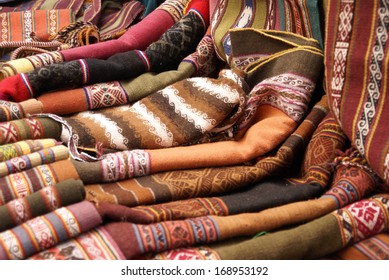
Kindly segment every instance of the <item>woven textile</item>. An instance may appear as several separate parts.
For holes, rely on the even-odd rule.
[[[68,148],[62,145],[56,145],[56,146],[49,148],[44,149],[33,153],[18,157],[16,157],[0,163],[0,177],[10,174],[19,172],[38,166],[42,164],[48,164],[57,161],[67,159],[69,156]]]
[[[256,212],[265,209],[302,200],[313,199],[311,198],[319,197],[322,192],[322,188],[317,186],[307,185],[291,185],[282,180],[274,181],[270,180],[250,186],[238,191],[216,197],[195,198],[147,206],[141,206],[129,208],[111,203],[100,203],[97,208],[103,219],[118,221],[125,221],[142,224],[147,224],[170,220],[177,220],[205,216],[209,215],[224,216],[247,212]],[[242,201],[246,202],[242,205]]]
[[[73,161],[73,165],[79,175],[81,180],[87,184],[90,184],[102,182],[115,182],[130,178],[144,176],[150,174],[151,163],[149,154],[143,150],[134,150],[130,151],[126,151],[107,154],[107,156],[100,160],[95,162]]]
[[[35,140],[28,140],[17,142],[12,144],[0,145],[0,163],[10,159],[21,156],[33,153],[43,149],[53,147],[58,144],[57,140],[53,139],[39,139]]]
[[[27,196],[45,187],[51,186],[67,179],[80,179],[70,160],[62,160],[60,161],[48,164],[43,164],[22,172],[14,173],[0,178],[0,205],[4,204],[14,199]]]
[[[28,56],[26,58],[22,58],[10,60],[2,64],[0,72],[1,74],[1,80],[7,77],[15,75],[19,73],[25,73],[41,67],[43,66],[61,62],[63,61],[63,57],[59,51],[52,51],[50,52],[46,52],[34,55]]]
[[[0,145],[9,144],[24,140],[30,140],[47,138],[60,139],[61,131],[61,126],[53,121],[47,118],[23,118],[25,119],[16,120],[5,122],[0,123]]]
[[[376,117],[386,118],[382,96],[385,86],[386,37],[373,35],[387,30],[386,17],[379,12],[361,16],[367,23],[368,31],[361,27],[359,16],[363,8],[385,12],[384,2],[372,1],[370,5],[356,1],[304,1],[276,0],[238,1],[168,0],[137,23],[133,30],[151,33],[136,38],[130,29],[119,38],[65,52],[76,58],[67,60],[63,50],[25,58],[35,70],[3,79],[2,98],[13,91],[19,100],[0,102],[0,125],[5,133],[0,134],[0,152],[5,151],[1,164],[10,174],[0,177],[0,220],[4,220],[0,234],[0,258],[44,260],[64,259],[105,260],[134,259],[149,260],[302,259],[386,259],[388,254],[389,189],[383,177],[372,164],[368,154],[376,147],[386,147],[386,133],[373,138],[384,123],[373,118],[366,136],[366,152],[362,151],[348,130],[358,125],[358,114],[362,117],[369,93],[375,90],[367,84],[381,80],[375,87],[382,89],[374,104]],[[96,3],[83,1],[88,13],[77,15],[103,21],[115,14],[116,5]],[[56,156],[46,152],[59,147],[69,153],[69,159],[47,163],[30,164],[32,154],[47,156],[47,161],[57,160]],[[63,215],[76,218],[75,230],[66,233]],[[108,77],[121,69],[127,70],[136,67],[134,76]],[[55,80],[59,77],[74,78],[76,86],[65,82],[62,89]],[[26,85],[44,90],[36,94],[22,95]],[[360,48],[352,38],[370,36]],[[48,83],[35,75],[40,71],[48,71]],[[107,82],[95,82],[101,71],[106,73]],[[21,171],[19,164],[8,165],[22,160],[29,169]],[[141,45],[151,39],[143,48],[131,48],[137,39]],[[385,160],[385,150],[372,152]],[[49,135],[52,142],[48,148],[42,148]],[[333,89],[344,84],[340,97]],[[368,77],[375,71],[382,71],[373,80]],[[120,69],[126,58],[133,64]],[[153,31],[159,20],[163,22],[160,29]],[[339,112],[333,109],[339,96]],[[347,62],[338,64],[343,54]],[[150,27],[141,27],[143,23],[150,23]],[[92,53],[81,57],[87,49]],[[378,45],[385,49],[381,54]]]
[[[371,199],[363,200],[311,222],[292,229],[264,235],[248,241],[220,248],[217,251],[221,259],[291,259],[314,258],[323,256],[347,246],[348,244],[384,231],[388,229],[388,213],[387,199],[385,195],[379,195]],[[180,247],[186,247],[202,243],[210,243],[239,236],[254,235],[255,230],[264,227],[259,218],[260,214],[241,214],[236,217],[232,216],[224,217],[207,216],[179,221],[169,221],[146,225],[126,223],[112,223],[105,226],[114,238],[127,259],[137,258],[144,254],[151,253],[156,253]],[[361,211],[373,211],[374,219],[366,219],[357,214]],[[302,237],[306,238],[303,247],[300,241]],[[284,251],[285,245],[294,250]],[[370,208],[364,208],[365,204],[369,204]],[[314,250],[306,250],[307,247],[314,248]],[[130,239],[132,246],[127,245]],[[125,231],[126,238],[122,238]]]
[[[322,259],[349,260],[389,260],[389,236],[388,232],[384,232],[358,242],[339,251],[334,254],[325,257]]]
[[[0,89],[1,93],[11,99],[19,102],[39,95],[44,92],[69,87],[69,83],[74,87],[81,86],[86,84],[133,78],[147,71],[159,72],[174,69],[182,59],[194,51],[197,44],[203,36],[207,27],[207,23],[204,19],[201,14],[191,10],[184,17],[161,36],[160,40],[153,43],[143,52],[139,50],[116,54],[105,60],[89,58],[47,65],[27,73],[9,77],[0,82]]]
[[[163,33],[167,31],[173,24],[181,19],[184,15],[184,9],[188,4],[189,0],[169,0],[164,2],[139,22],[132,25],[127,31],[125,30],[136,18],[142,12],[143,8],[138,1],[131,1],[123,3],[124,9],[113,9],[117,12],[103,14],[101,20],[101,36],[107,41],[102,41],[92,44],[61,50],[32,55],[25,58],[21,58],[9,61],[2,66],[2,70],[3,78],[20,73],[25,73],[37,68],[60,62],[88,58],[93,58],[106,59],[115,54],[135,50],[144,50],[153,42],[157,41]],[[100,1],[94,1],[93,5],[89,5],[83,9],[90,9],[96,4],[100,5],[94,9],[95,14],[101,8]],[[208,1],[200,0],[192,0],[198,5],[207,7]],[[78,20],[89,21],[83,16],[78,16]],[[117,19],[115,24],[110,23],[113,19]],[[69,9],[75,9],[72,5]],[[119,39],[114,37],[119,35]],[[81,5],[76,8],[80,9]]]
[[[382,194],[369,199],[366,199],[307,223],[293,228],[269,233],[245,240],[236,240],[232,242],[226,242],[199,248],[190,248],[171,250],[151,257],[157,259],[169,259],[179,255],[183,259],[187,259],[185,253],[188,250],[193,253],[196,258],[215,259],[237,259],[273,259],[278,260],[305,259],[320,258],[328,255],[358,241],[358,238],[366,239],[373,235],[387,231],[388,227],[387,219],[388,215],[387,194]],[[190,259],[191,254],[187,255]]]
[[[330,106],[336,118],[348,137],[361,154],[366,157],[370,165],[385,182],[389,184],[389,140],[387,130],[387,125],[389,117],[389,109],[385,106],[388,95],[387,79],[388,35],[389,26],[386,19],[389,7],[385,1],[362,2],[352,1],[341,1],[340,6],[338,1],[328,1],[326,24],[327,34],[325,58],[326,64],[326,83]],[[369,43],[361,45],[355,43],[361,40]]]
[[[21,105],[17,103],[0,100],[0,122],[3,122],[23,118],[25,115],[22,107]]]
[[[69,179],[56,184],[53,186],[49,186],[27,196],[12,200],[4,205],[0,206],[0,217],[1,221],[0,228],[0,232],[10,229],[31,219],[51,212],[61,207],[76,203],[85,199],[85,192],[82,181],[79,180]]]
[[[119,52],[124,52],[136,49],[140,50],[144,50],[153,42],[159,39],[161,35],[165,32],[176,22],[183,17],[183,9],[188,1],[186,0],[179,1],[175,0],[167,0],[139,22],[135,24],[122,35],[118,39],[110,40],[91,45],[65,50],[61,51],[64,61],[68,61],[90,57],[105,59]],[[178,17],[173,16],[178,14]]]
[[[316,105],[294,133],[290,135],[280,148],[272,155],[265,156],[259,159],[256,164],[250,165],[238,165],[227,167],[195,169],[191,169],[179,171],[170,171],[123,181],[106,184],[86,185],[87,199],[97,203],[102,202],[132,206],[165,202],[190,198],[215,196],[221,194],[232,191],[242,189],[249,185],[262,180],[270,174],[276,176],[284,176],[289,171],[293,170],[294,163],[298,163],[301,159],[300,154],[305,150],[305,146],[308,142],[316,128],[327,113],[326,108],[326,100],[325,98]],[[326,137],[331,127],[324,126],[326,129],[323,136],[323,141],[330,141],[338,148],[342,148],[345,140],[335,129],[333,138]],[[333,153],[330,158],[323,158],[325,162],[318,162],[317,165],[325,165],[332,161],[335,156]],[[328,183],[328,179],[324,184],[323,188]],[[87,174],[87,172],[81,172]]]
[[[0,259],[24,259],[31,256],[35,253],[41,251],[70,238],[77,236],[81,233],[86,232],[99,225],[101,221],[100,217],[92,204],[88,202],[84,201],[69,206],[60,208],[45,215],[34,218],[12,229],[0,233]],[[23,238],[28,236],[29,238]]]
[[[303,1],[278,1],[274,0],[268,1],[263,0],[255,1],[250,0],[244,1],[233,1],[225,0],[219,2],[211,23],[212,29],[212,35],[215,42],[216,51],[220,59],[230,62],[231,48],[231,40],[229,30],[239,28],[249,28],[275,30],[285,31],[301,35],[308,38],[315,38],[319,43],[323,40],[320,28],[320,16],[318,12],[319,8],[319,1],[315,0]]]
[[[50,36],[55,34],[63,27],[74,21],[74,14],[69,9],[63,9],[61,10],[29,10],[17,12],[0,13],[0,17],[2,24],[2,28],[0,42],[22,41],[31,40],[32,33],[43,41],[47,41]]]
[[[217,64],[216,57],[211,38],[208,31],[198,45],[195,52],[186,57],[178,66],[176,70],[166,71],[159,73],[147,72],[133,79],[94,84],[81,88],[66,90],[61,90],[41,95],[37,100],[33,99],[24,102],[18,103],[24,112],[39,113],[52,113],[61,115],[108,107],[117,106],[134,102],[178,81],[195,76],[206,76],[215,71]]]
[[[102,227],[97,227],[74,238],[36,254],[29,258],[31,260],[114,260],[125,259],[125,257],[116,243],[107,231]]]
[[[219,79],[203,78],[190,78],[173,84],[157,92],[150,95],[131,105],[127,105],[95,111],[84,112],[63,119],[74,129],[74,133],[78,135],[80,146],[93,148],[100,141],[105,148],[121,150],[130,149],[140,149],[163,148],[181,145],[186,145],[197,141],[224,121],[231,112],[239,106],[241,97],[244,99],[245,93],[239,83],[241,79],[237,74],[230,75],[221,73]]]

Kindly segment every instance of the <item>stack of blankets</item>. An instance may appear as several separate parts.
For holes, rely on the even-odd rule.
[[[30,1],[19,3],[12,0],[3,4],[0,14],[2,25],[0,47],[0,259],[61,260],[77,259],[92,260],[142,259],[157,260],[308,259],[389,259],[389,108],[385,102],[388,94],[389,7],[387,1],[331,0],[231,0],[101,1],[92,0]]]

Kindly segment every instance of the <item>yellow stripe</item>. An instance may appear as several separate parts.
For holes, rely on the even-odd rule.
[[[157,218],[157,221],[154,222],[160,222],[162,220],[162,221],[166,220],[166,210],[165,212],[163,208],[162,210],[162,214],[163,218],[161,219],[160,217],[160,213],[156,211],[153,207],[148,207],[150,208],[144,208],[144,209],[149,211],[150,212],[154,213],[156,218]],[[149,216],[153,218],[154,218],[153,216],[149,215],[147,216]],[[144,213],[145,211],[147,215],[147,213],[145,210]]]
[[[246,69],[253,65],[258,64],[253,68],[246,72],[248,73],[248,74],[253,72],[264,65],[286,54],[292,53],[298,51],[304,51],[312,53],[317,55],[324,56],[321,50],[313,47],[307,46],[300,46],[294,48],[283,51],[281,51],[275,54],[270,56],[263,59],[259,59],[259,60],[253,62],[246,67]]]

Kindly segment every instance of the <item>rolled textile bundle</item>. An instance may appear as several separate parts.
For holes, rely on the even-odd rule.
[[[184,17],[163,34],[159,40],[153,43],[144,51],[137,50],[116,54],[105,60],[89,58],[59,63],[41,67],[30,72],[9,77],[0,82],[0,92],[4,98],[11,99],[18,102],[26,100],[33,97],[36,97],[45,92],[57,89],[81,86],[87,84],[91,84],[110,81],[133,78],[145,72],[160,72],[176,68],[180,61],[185,57],[194,51],[198,43],[203,36],[207,28],[208,23],[201,14],[194,10],[190,9]],[[202,12],[207,16],[208,10]]]
[[[24,118],[19,120],[13,120],[5,122],[0,123],[0,145],[9,144],[24,140],[33,140],[38,139],[51,138],[59,140],[61,135],[62,129],[61,125],[50,119],[45,117],[32,117],[28,118]]]
[[[1,100],[0,101],[0,123],[9,121],[14,120],[22,119],[27,117],[31,114],[41,113],[42,111],[42,105],[29,99],[21,103],[12,102]]]
[[[0,163],[10,159],[21,156],[29,154],[47,148],[53,147],[59,144],[57,140],[48,138],[46,139],[27,140],[11,143],[13,144],[0,145]]]
[[[0,228],[0,232],[10,229],[31,219],[48,213],[62,207],[82,201],[85,197],[85,193],[84,186],[81,180],[68,179],[51,186],[49,186],[36,192],[21,198],[15,199],[0,207],[0,215],[1,219]]]
[[[35,99],[31,99],[18,103],[13,103],[12,105],[17,104],[24,112],[37,113],[50,113],[63,115],[102,108],[110,107],[132,103],[137,101],[180,80],[186,79],[192,76],[206,76],[216,70],[217,63],[212,40],[209,34],[210,30],[209,27],[207,32],[198,45],[195,52],[186,57],[178,66],[176,70],[165,71],[160,73],[148,72],[129,80],[115,81],[95,84],[80,88],[52,92],[43,94]]]
[[[27,196],[46,187],[54,185],[59,182],[69,179],[79,179],[79,176],[71,161],[68,159],[52,163],[39,165],[28,170],[8,175],[0,178],[0,206],[15,199]]]
[[[43,149],[30,154],[22,155],[24,156],[15,157],[4,162],[0,162],[0,177],[11,174],[27,170],[42,164],[48,164],[56,161],[63,160],[69,158],[68,148],[63,145],[57,145],[52,147]]]
[[[3,68],[4,78],[21,73],[25,73],[44,66],[65,61],[69,61],[87,58],[91,58],[106,59],[115,54],[123,52],[127,52],[133,50],[144,50],[153,42],[159,39],[162,34],[167,31],[170,27],[184,16],[184,10],[190,2],[200,10],[207,5],[208,0],[168,0],[163,3],[137,23],[132,25],[126,32],[117,39],[108,40],[88,45],[61,50],[38,54],[24,58],[15,59],[6,63]],[[82,18],[79,20],[88,21],[88,18]]]
[[[24,259],[34,254],[49,248],[61,242],[65,241],[82,233],[88,231],[97,226],[101,223],[101,219],[92,203],[85,201],[57,209],[47,214],[31,219],[20,225],[0,233],[0,259],[4,260],[11,259]]]

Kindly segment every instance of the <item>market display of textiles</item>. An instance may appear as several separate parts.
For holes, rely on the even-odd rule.
[[[81,259],[92,260],[140,259],[147,260],[320,259],[389,259],[389,108],[386,103],[388,94],[389,4],[388,0],[244,0],[240,1],[189,0],[144,1],[86,0],[1,1],[0,74],[0,259],[59,260]]]

